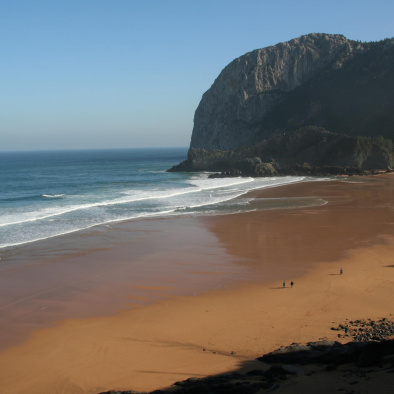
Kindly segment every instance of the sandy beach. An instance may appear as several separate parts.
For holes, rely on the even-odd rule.
[[[0,360],[0,391],[6,393],[97,393],[111,389],[145,391],[167,387],[176,381],[239,369],[254,368],[256,357],[293,342],[304,342],[324,338],[346,341],[329,328],[350,319],[393,317],[394,273],[393,253],[394,249],[394,175],[386,175],[301,183],[252,192],[256,207],[276,198],[291,207],[286,209],[258,210],[247,213],[211,217],[155,220],[118,226],[118,246],[87,251],[66,256],[54,256],[33,269],[25,268],[4,269],[0,273],[1,293],[6,299],[0,310],[2,333]],[[303,206],[303,202],[312,199],[322,202],[314,206]],[[28,311],[37,311],[35,317],[29,317]],[[127,236],[138,234],[130,243]],[[130,267],[129,259],[139,263]]]

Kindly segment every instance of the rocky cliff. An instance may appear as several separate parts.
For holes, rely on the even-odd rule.
[[[266,115],[284,99],[287,93],[309,80],[319,71],[329,64],[335,67],[339,66],[340,59],[349,57],[354,51],[362,50],[362,45],[354,44],[341,35],[311,34],[287,42],[248,53],[236,59],[224,68],[211,87],[204,95],[195,113],[194,124],[190,148],[218,149],[225,150],[237,148],[248,144],[260,130],[260,126]]]
[[[393,165],[394,113],[394,38],[375,43],[362,43],[349,40],[340,35],[310,34],[290,41],[248,53],[231,62],[220,74],[211,87],[204,95],[195,113],[194,123],[188,160],[171,170],[176,171],[220,171],[235,175],[265,175],[276,172],[280,174],[298,172],[306,168],[314,173],[325,172],[344,173],[358,173],[365,170],[390,170]]]

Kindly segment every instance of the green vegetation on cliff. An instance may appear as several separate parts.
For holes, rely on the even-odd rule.
[[[264,139],[277,130],[290,131],[311,125],[319,126],[336,133],[356,136],[382,136],[394,140],[394,40],[389,39],[376,43],[365,43],[351,56],[344,59],[340,56],[335,63],[325,67],[310,80],[287,94],[282,102],[275,107],[264,119],[260,126],[259,132],[253,137],[255,141]]]
[[[275,134],[269,139],[250,146],[228,151],[197,149],[190,149],[187,160],[169,170],[170,171],[188,171],[192,172],[205,171],[212,171],[221,172],[220,176],[262,176],[307,174],[314,175],[361,174],[379,171],[388,171],[393,167],[394,161],[392,140],[381,137],[348,136],[330,132],[320,127],[312,126],[302,128],[294,132]]]

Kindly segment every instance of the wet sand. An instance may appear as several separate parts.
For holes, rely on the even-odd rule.
[[[118,228],[122,237],[117,246],[104,250],[98,250],[67,258],[74,263],[65,268],[64,259],[57,258],[42,265],[48,278],[58,277],[63,294],[54,286],[45,288],[41,296],[29,297],[35,289],[27,291],[25,299],[19,294],[0,311],[2,317],[7,309],[22,314],[19,320],[14,316],[15,327],[10,330],[5,319],[2,323],[4,333],[15,332],[28,317],[27,311],[33,307],[42,311],[64,304],[68,307],[52,315],[9,336],[10,346],[4,346],[0,356],[0,390],[9,393],[95,393],[111,389],[147,391],[167,386],[176,381],[192,376],[204,376],[243,367],[253,367],[251,360],[282,345],[322,338],[337,339],[330,327],[348,319],[389,317],[393,310],[394,276],[393,266],[394,236],[392,228],[394,221],[394,178],[391,174],[377,177],[355,178],[325,182],[310,182],[253,192],[257,205],[260,198],[284,199],[316,196],[326,201],[325,205],[314,207],[269,210],[215,217],[156,220]],[[16,270],[1,271],[14,279],[14,284],[18,288],[18,278],[25,276],[21,284],[33,282],[31,275],[38,267],[27,271],[25,266]],[[283,280],[295,282],[294,288],[282,287]],[[112,267],[108,270],[108,261],[116,261]],[[149,269],[140,277],[134,273]],[[132,259],[140,265],[129,266]],[[344,275],[339,275],[339,268],[344,268]],[[122,242],[130,236],[130,244]],[[135,237],[138,228],[141,237]]]
[[[0,350],[26,339],[33,329],[49,326],[67,318],[75,318],[111,315],[130,307],[146,304],[178,295],[193,295],[207,290],[225,286],[235,280],[251,278],[251,270],[238,264],[217,241],[217,237],[207,229],[204,221],[198,217],[134,222],[113,226],[103,234],[84,233],[80,239],[75,235],[45,241],[22,250],[19,258],[3,259],[0,272]],[[66,248],[69,243],[74,248]]]

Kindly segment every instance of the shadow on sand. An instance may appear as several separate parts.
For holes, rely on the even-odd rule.
[[[288,289],[292,287],[288,286],[290,287],[285,287],[282,286],[278,287],[272,287],[269,289]]]
[[[261,394],[275,390],[275,394],[279,394],[283,391],[289,393],[296,381],[298,392],[309,392],[312,383],[315,392],[327,392],[327,388],[333,388],[329,392],[340,391],[348,392],[350,385],[361,384],[376,389],[376,392],[387,393],[392,391],[381,391],[383,385],[392,386],[394,382],[392,359],[394,355],[394,339],[380,342],[352,342],[343,345],[336,342],[325,341],[308,343],[310,350],[305,350],[305,346],[294,344],[283,350],[274,352],[255,360],[243,361],[239,363],[239,368],[228,373],[205,377],[192,377],[186,380],[177,382],[168,388],[151,392],[150,394],[168,394],[219,393],[244,394]],[[101,392],[100,394],[144,394],[133,391],[114,391]],[[318,368],[319,377],[318,381],[313,377],[317,372]],[[359,372],[362,367],[362,376]]]

